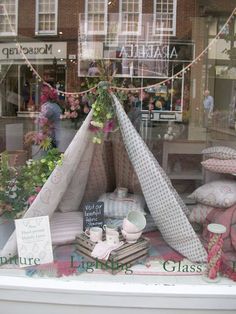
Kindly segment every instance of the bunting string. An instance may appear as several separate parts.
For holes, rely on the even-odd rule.
[[[165,79],[160,82],[150,85],[139,87],[122,87],[110,85],[110,89],[114,91],[114,90],[127,92],[128,91],[141,91],[157,87],[165,84],[175,79],[181,77],[185,73],[190,70],[193,65],[200,61],[203,56],[208,52],[219,38],[222,33],[225,29],[231,20],[236,14],[236,6],[224,24],[216,35],[202,52],[197,55],[194,60],[175,74]],[[98,84],[89,89],[82,91],[72,92],[66,91],[62,91],[52,87],[43,79],[34,67],[27,57],[22,48],[20,43],[16,41],[16,46],[22,57],[25,61],[25,63],[30,70],[36,78],[40,82],[47,85],[51,88],[56,90],[57,93],[63,96],[71,96],[77,97],[80,95],[85,95],[93,91],[98,88]],[[10,26],[13,32],[14,30],[12,25],[7,11],[4,4],[2,5],[4,9],[4,13],[7,17]]]

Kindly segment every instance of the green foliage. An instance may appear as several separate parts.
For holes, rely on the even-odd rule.
[[[63,157],[57,149],[55,148],[47,151],[44,157],[38,160],[28,160],[25,166],[17,167],[9,167],[8,162],[8,157],[7,153],[3,153],[2,155],[0,167],[0,215],[3,213],[5,217],[12,218],[19,218],[28,208],[37,195],[41,188],[57,165],[61,165]]]
[[[115,123],[115,112],[110,94],[108,93],[108,89],[107,82],[100,82],[96,99],[92,106],[93,110],[94,110],[90,128],[95,134],[93,138],[93,143],[101,144],[104,134],[110,132],[114,129]]]

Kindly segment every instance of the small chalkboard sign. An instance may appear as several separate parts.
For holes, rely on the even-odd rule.
[[[96,227],[102,227],[104,223],[104,202],[87,202],[86,204],[85,202],[83,213],[83,230],[87,229],[85,228]]]

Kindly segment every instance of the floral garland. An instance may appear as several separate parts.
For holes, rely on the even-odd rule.
[[[95,101],[92,106],[93,110],[93,115],[90,124],[90,128],[89,126],[90,131],[94,133],[92,141],[96,144],[101,144],[103,139],[108,133],[113,131],[117,129],[117,125],[115,117],[115,112],[109,92],[108,87],[109,89],[109,82],[100,82],[96,94],[97,96]]]

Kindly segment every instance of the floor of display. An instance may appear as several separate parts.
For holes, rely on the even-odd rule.
[[[206,263],[195,263],[190,261],[167,245],[158,231],[150,232],[144,234],[146,239],[150,240],[150,246],[147,257],[139,260],[133,265],[126,263],[122,263],[118,261],[106,262],[101,263],[98,259],[92,261],[81,255],[76,249],[77,244],[64,245],[54,247],[53,253],[54,259],[54,263],[28,267],[19,267],[14,263],[6,265],[2,265],[0,269],[0,276],[16,276],[30,278],[53,278],[69,281],[104,281],[120,283],[124,282],[129,283],[151,284],[178,285],[176,284],[199,285],[225,285],[236,286],[236,282],[230,279],[220,276],[214,280],[207,279],[206,274]],[[111,270],[115,272],[115,275],[111,274]]]
[[[217,282],[209,282],[195,264],[183,259],[181,255],[166,245],[157,232],[149,233],[151,245],[148,258],[132,267],[133,273],[125,273],[125,269],[114,276],[106,271],[96,268],[91,273],[85,270],[89,265],[75,254],[75,245],[59,246],[54,249],[54,266],[43,265],[26,269],[9,266],[3,266],[0,270],[0,307],[7,313],[14,313],[21,311],[27,314],[33,312],[37,314],[42,313],[50,314],[79,313],[89,313],[100,314],[107,310],[113,313],[131,314],[136,313],[144,314],[153,313],[173,314],[186,313],[190,314],[201,313],[209,314],[213,312],[223,314],[235,313],[236,305],[236,283],[229,279],[221,277]],[[191,272],[193,265],[195,265],[195,273]],[[164,267],[163,262],[167,262]]]

